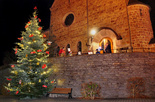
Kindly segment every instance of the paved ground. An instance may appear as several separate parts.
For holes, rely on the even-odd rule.
[[[0,96],[0,102],[155,102],[155,99],[100,99],[92,100],[78,99],[72,98],[74,99],[60,98],[53,98],[55,99],[51,98],[43,98],[39,99],[27,100],[19,100],[16,98],[12,97]]]

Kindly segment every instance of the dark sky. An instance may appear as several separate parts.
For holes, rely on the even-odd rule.
[[[43,31],[44,30],[48,29],[50,21],[50,12],[49,8],[51,7],[54,0],[0,0],[0,35],[0,65],[2,65],[2,60],[6,51],[10,51],[15,47],[15,43],[20,40],[16,39],[21,36],[21,31],[24,31],[25,29],[25,24],[29,21],[31,16],[34,11],[33,7],[37,6],[38,10],[38,17],[41,18],[42,22],[39,25],[43,27]]]
[[[18,41],[17,38],[20,37],[21,31],[24,31],[26,22],[28,22],[34,10],[33,11],[34,6],[37,6],[38,8],[38,17],[41,18],[42,22],[41,21],[40,26],[43,26],[43,30],[44,30],[48,29],[50,21],[50,12],[49,8],[51,7],[54,0],[0,0],[0,48],[0,65],[2,65],[2,60],[6,51],[11,51],[14,47],[16,42]],[[151,9],[151,20],[153,24],[153,28],[155,28],[155,0],[138,0],[140,1],[149,5],[150,5]],[[154,30],[155,32],[155,29]]]

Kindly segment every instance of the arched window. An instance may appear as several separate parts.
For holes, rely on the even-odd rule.
[[[66,56],[69,55],[70,48],[70,44],[69,43],[66,47]]]
[[[81,41],[79,41],[77,46],[78,52],[78,54],[79,56],[82,52],[82,45]]]

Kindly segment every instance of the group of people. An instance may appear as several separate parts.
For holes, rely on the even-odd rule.
[[[111,48],[110,44],[106,43],[104,49],[96,49],[96,54],[111,53]]]
[[[96,54],[110,53],[111,53],[111,47],[109,43],[106,43],[104,47],[104,49],[96,49]],[[63,48],[57,51],[57,56],[61,56],[62,57],[66,56],[66,54],[70,56],[72,56],[72,52],[69,47],[67,50],[67,53],[65,52],[65,48],[63,46]],[[81,51],[80,54],[78,51],[78,55],[81,55]]]
[[[67,51],[66,53],[64,46],[63,48],[57,51],[57,56],[61,56],[62,57],[66,56],[66,54],[70,56],[72,56],[72,52],[69,47],[67,50]]]

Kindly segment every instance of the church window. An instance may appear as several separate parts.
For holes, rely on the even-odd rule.
[[[140,9],[140,16],[142,16],[142,9]]]
[[[83,52],[82,51],[82,45],[81,41],[79,41],[77,46],[78,52],[79,53]]]
[[[69,55],[70,50],[71,52],[70,48],[70,44],[69,43],[66,47],[66,55]]]
[[[74,15],[73,14],[69,14],[66,18],[64,24],[67,26],[69,26],[73,23],[74,19]]]
[[[60,47],[58,46],[56,50],[56,56],[59,56]]]

